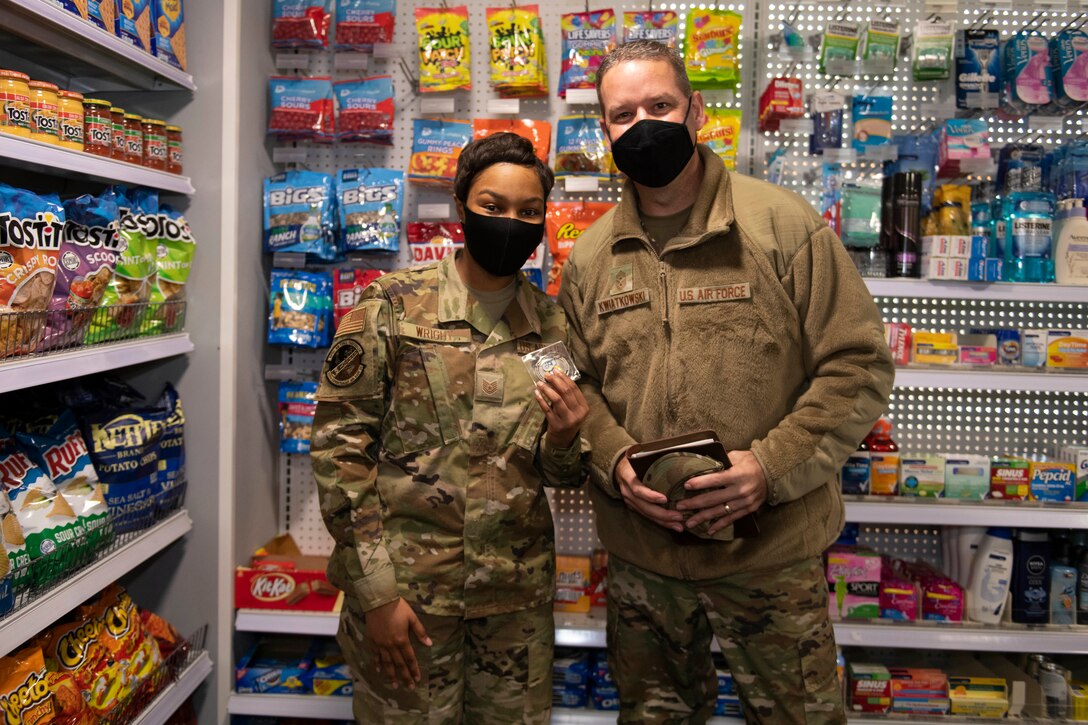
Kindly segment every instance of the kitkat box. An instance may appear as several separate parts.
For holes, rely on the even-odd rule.
[[[236,568],[235,583],[235,608],[297,611],[340,612],[343,594],[327,581],[326,573],[327,557],[301,555],[289,534],[272,540],[256,552],[249,565]]]

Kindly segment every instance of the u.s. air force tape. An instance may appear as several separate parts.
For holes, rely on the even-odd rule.
[[[331,349],[325,361],[325,377],[330,384],[337,387],[347,387],[354,383],[362,374],[365,368],[363,361],[363,351],[361,345],[354,340],[348,339],[337,342]]]

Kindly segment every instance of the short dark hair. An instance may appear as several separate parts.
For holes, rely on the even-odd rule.
[[[508,163],[530,168],[537,173],[546,200],[554,185],[554,175],[551,169],[537,157],[533,145],[528,139],[510,132],[500,132],[471,142],[465,146],[458,158],[457,167],[454,183],[454,197],[463,203],[467,201],[469,190],[476,177],[490,166],[500,163]]]
[[[676,83],[685,97],[692,96],[693,89],[688,77],[684,60],[677,50],[655,40],[647,39],[639,39],[617,47],[607,54],[602,60],[597,70],[596,86],[598,101],[603,116],[604,110],[600,89],[605,76],[612,68],[625,62],[638,61],[661,61],[669,64],[674,73]]]

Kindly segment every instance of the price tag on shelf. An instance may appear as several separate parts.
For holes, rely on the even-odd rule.
[[[844,76],[853,77],[859,74],[859,66],[858,61],[838,58],[833,59],[829,59],[825,64],[827,75],[836,76]]]
[[[367,53],[339,52],[334,55],[334,68],[337,70],[366,70],[369,66],[370,57]]]
[[[279,164],[290,164],[294,163],[299,164],[305,163],[307,159],[307,148],[299,146],[277,146],[273,148],[273,162]]]
[[[595,89],[568,89],[565,98],[566,102],[570,105],[596,105],[598,102]]]
[[[425,97],[420,99],[420,113],[425,114],[451,114],[455,113],[456,105],[455,98],[451,97]]]
[[[954,103],[942,101],[932,101],[930,102],[923,102],[918,105],[918,114],[919,118],[928,120],[930,119],[939,121],[951,119],[955,117]]]
[[[390,43],[375,43],[373,46],[373,57],[380,59],[385,59],[396,58],[402,55],[402,48]]]
[[[308,70],[310,63],[310,55],[305,53],[277,53],[275,56],[275,68],[283,70]]]
[[[281,268],[301,268],[305,267],[306,261],[306,256],[304,253],[292,252],[275,252],[273,255],[273,266]]]
[[[520,115],[520,100],[515,98],[511,99],[495,98],[490,98],[487,102],[487,110],[489,114],[500,115]]]
[[[793,134],[806,134],[811,135],[814,131],[813,120],[810,118],[800,118],[796,119],[784,119],[780,121],[778,132]]]
[[[823,152],[824,160],[829,163],[853,163],[857,161],[857,152],[852,148],[842,148],[838,149],[830,148],[825,148]]]
[[[451,207],[449,203],[421,203],[418,205],[417,216],[419,219],[440,220],[448,220],[451,216]]]
[[[863,155],[865,161],[884,161],[895,160],[898,156],[898,147],[893,144],[883,144],[881,145],[869,146],[865,147]]]
[[[1028,118],[1028,127],[1033,130],[1054,131],[1059,131],[1063,130],[1065,118],[1061,116],[1047,116],[1033,115]]]
[[[997,170],[996,163],[991,159],[964,159],[959,162],[959,169],[962,174],[967,174],[979,176],[991,176],[995,174]]]
[[[600,180],[595,177],[589,177],[567,176],[564,180],[564,191],[569,192],[582,193],[599,191],[600,185]]]

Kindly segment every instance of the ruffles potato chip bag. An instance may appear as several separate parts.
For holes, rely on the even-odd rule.
[[[335,48],[339,50],[346,50],[372,52],[374,43],[392,43],[395,26],[396,6],[395,0],[337,0],[336,7]]]
[[[32,352],[37,349],[44,328],[46,315],[54,288],[59,251],[62,245],[65,218],[63,206],[55,196],[40,196],[32,192],[0,184],[0,358]]]
[[[638,40],[653,40],[666,45],[671,48],[676,47],[679,33],[679,26],[677,14],[672,11],[629,11],[624,13],[623,36],[623,44]]]
[[[419,184],[451,188],[455,176],[458,157],[463,149],[473,138],[472,123],[465,121],[430,119],[414,119],[414,132],[413,151],[409,166],[409,182]]]
[[[10,656],[0,658],[0,708],[5,724],[20,725],[46,725],[55,722],[56,715],[54,699],[47,682],[47,674],[42,649],[37,646],[30,646]]]
[[[567,89],[596,89],[597,71],[605,55],[616,46],[616,18],[612,9],[564,14],[561,19],[561,29],[563,40],[561,75],[558,96],[565,98]]]
[[[491,85],[502,97],[538,97],[547,95],[547,63],[538,5],[512,5],[508,7],[487,8],[486,12],[490,46]]]
[[[30,560],[21,526],[16,515],[12,510],[10,499],[6,494],[1,494],[0,501],[0,554],[4,561],[0,565],[0,569],[5,569],[5,573],[0,576],[0,580],[10,576],[10,588],[13,593],[19,593],[29,585],[29,572]],[[0,613],[6,610],[0,605]]]
[[[738,109],[709,107],[705,109],[708,119],[707,124],[697,133],[697,141],[707,145],[722,159],[728,169],[735,170],[741,125],[742,111]]]
[[[601,202],[559,202],[549,204],[546,217],[546,231],[548,244],[552,259],[552,264],[547,277],[547,294],[554,296],[558,294],[561,280],[561,271],[579,235],[615,205],[611,203]]]
[[[497,119],[480,119],[473,119],[473,133],[474,139],[481,139],[496,133],[507,132],[516,134],[529,140],[533,144],[535,155],[547,164],[551,146],[551,124],[546,121],[523,118]]]
[[[606,182],[616,172],[609,146],[599,122],[599,116],[586,114],[561,117],[557,129],[555,172],[557,178],[569,176],[594,176]]]
[[[342,242],[341,247],[348,251],[370,251],[399,252],[400,227],[403,208],[404,186],[404,175],[402,171],[380,168],[342,169],[337,176],[337,194]]]
[[[739,82],[738,53],[742,15],[730,10],[710,9],[691,10],[687,15],[684,48],[684,59],[692,86],[698,89],[735,89]]]
[[[471,90],[470,39],[468,21],[468,10],[466,6],[447,8],[417,8],[415,12],[420,68],[420,92],[438,92],[458,90]]]

